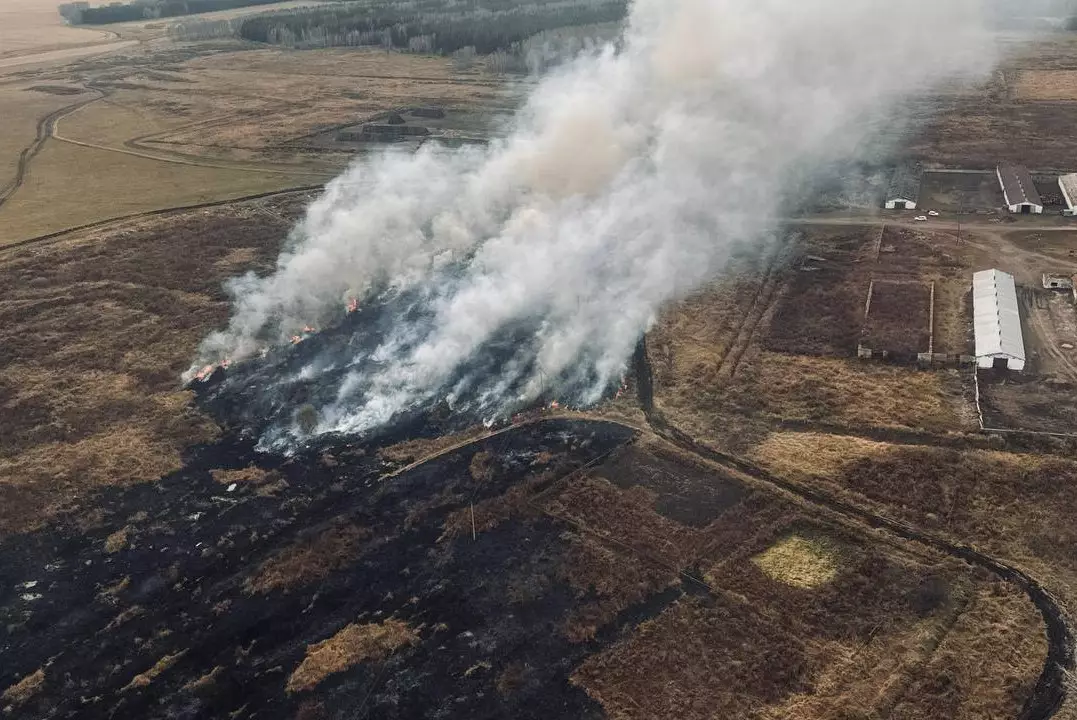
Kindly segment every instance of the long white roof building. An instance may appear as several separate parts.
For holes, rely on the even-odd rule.
[[[1010,370],[1021,371],[1025,368],[1026,357],[1015,282],[1012,275],[993,269],[975,273],[973,281],[974,318],[976,355],[979,367],[988,369],[1004,364]]]
[[[1059,185],[1066,203],[1067,209],[1064,214],[1072,216],[1077,215],[1077,174],[1069,174],[1059,177]]]

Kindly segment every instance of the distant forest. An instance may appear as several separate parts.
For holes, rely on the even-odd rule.
[[[249,41],[298,47],[320,47],[378,45],[391,49],[447,55],[462,51],[485,55],[508,51],[536,35],[559,28],[597,25],[622,21],[627,13],[627,0],[560,0],[556,2],[523,2],[508,0],[483,0],[460,3],[427,1],[423,2],[390,2],[296,9],[262,14],[241,20],[236,34]]]
[[[117,3],[94,7],[85,2],[77,2],[59,5],[60,14],[72,24],[105,24],[168,17],[177,17],[207,12],[278,3],[285,0],[135,0],[127,4]]]

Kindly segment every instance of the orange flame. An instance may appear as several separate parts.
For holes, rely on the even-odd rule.
[[[349,298],[347,305],[347,311],[349,314],[357,311],[359,306],[358,298]]]

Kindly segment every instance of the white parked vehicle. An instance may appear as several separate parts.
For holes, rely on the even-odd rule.
[[[914,218],[914,221],[919,222],[924,222],[928,220],[928,217],[926,216],[921,215]]]
[[[940,213],[937,211],[932,210],[928,212],[928,215],[932,217],[939,217]]]

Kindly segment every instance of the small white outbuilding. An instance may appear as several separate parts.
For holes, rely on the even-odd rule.
[[[1016,287],[1013,275],[995,269],[975,273],[973,279],[975,350],[978,366],[983,369],[1002,368],[1022,372],[1026,363],[1026,357]]]

